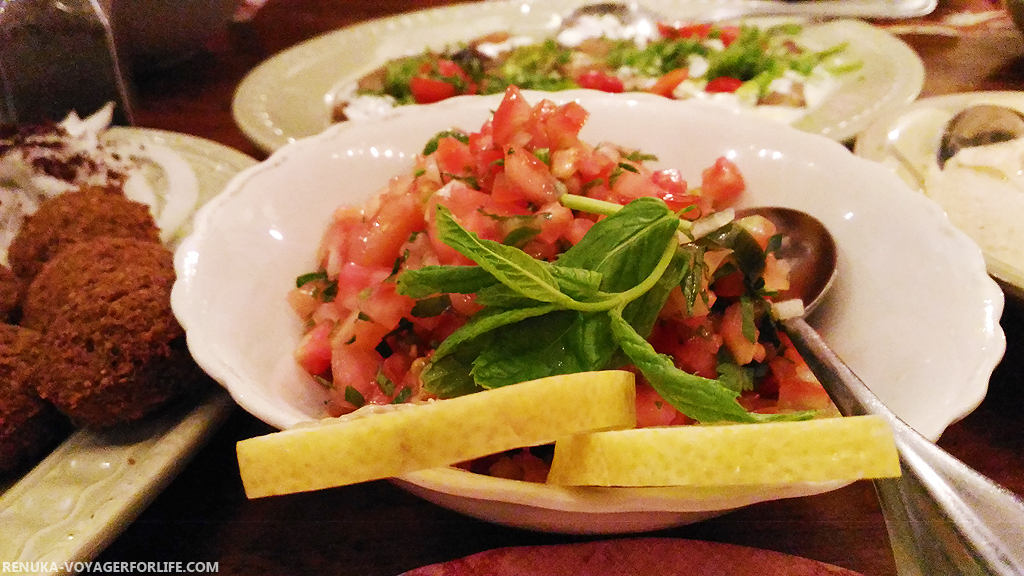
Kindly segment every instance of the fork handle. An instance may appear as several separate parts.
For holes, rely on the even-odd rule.
[[[783,328],[843,415],[876,415],[885,418],[892,428],[901,463],[901,478],[881,479],[874,482],[886,523],[898,571],[901,576],[927,576],[942,574],[1024,576],[1024,501],[963,463],[924,437],[896,416],[828,346],[816,331],[802,317],[782,321]]]

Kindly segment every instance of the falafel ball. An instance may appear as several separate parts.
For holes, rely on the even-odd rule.
[[[77,242],[103,236],[129,238],[159,242],[159,231],[148,205],[130,200],[119,191],[96,187],[92,187],[62,194],[44,201],[36,212],[27,218],[11,243],[8,252],[9,265],[15,274],[21,278],[28,280],[34,277],[45,263],[51,259],[64,247]]]
[[[9,324],[0,324],[0,473],[7,472],[27,463],[47,449],[67,433],[69,426],[67,420],[50,404],[39,397],[31,381],[31,377],[39,359],[37,355],[40,333]]]
[[[43,331],[56,317],[72,292],[100,288],[112,288],[123,285],[128,289],[147,286],[151,290],[156,287],[160,290],[174,282],[173,255],[167,248],[155,242],[126,238],[101,237],[82,243],[69,245],[65,249],[68,254],[60,253],[41,268],[26,289],[21,305],[21,326]]]
[[[100,238],[66,247],[47,264],[37,280],[48,279],[50,269],[76,270],[76,279],[65,278],[70,284],[58,288],[67,293],[42,332],[41,344],[48,360],[37,369],[37,391],[80,427],[104,428],[140,419],[175,399],[196,390],[207,382],[188,352],[184,332],[171,311],[170,296],[174,275],[171,251],[158,244],[125,238]],[[118,266],[110,266],[110,260],[116,253]],[[154,258],[154,251],[161,251],[163,258]]]
[[[13,273],[11,269],[5,266],[0,265],[0,322],[15,322],[21,298],[25,288],[25,283]]]

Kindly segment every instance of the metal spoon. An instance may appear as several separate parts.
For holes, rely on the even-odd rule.
[[[990,104],[981,104],[967,107],[952,117],[945,127],[937,154],[937,160],[940,168],[962,148],[978,146],[1008,141],[1024,136],[1024,114],[1017,110],[1005,106]]]
[[[879,399],[829,347],[802,316],[781,321],[782,327],[806,360],[842,414],[847,415],[873,414],[885,418],[892,428],[901,458],[902,478],[875,480],[875,485],[886,522],[899,574],[924,576],[977,574],[994,575],[1024,575],[1024,501],[961,462],[922,436],[893,413]],[[812,281],[798,280],[787,296],[801,298],[805,304],[805,315],[819,304],[836,274],[837,256],[834,240],[824,225],[812,216],[796,210],[770,207],[741,210],[736,215],[760,214],[776,224],[779,232],[792,245],[803,245],[783,255],[789,258],[798,279],[807,278]]]

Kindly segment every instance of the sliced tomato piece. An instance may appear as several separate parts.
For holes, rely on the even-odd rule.
[[[400,249],[413,233],[425,229],[426,224],[423,212],[423,205],[418,199],[403,191],[398,193],[385,195],[382,199],[378,211],[363,228],[358,241],[350,246],[350,259],[357,264],[391,268],[400,256]]]
[[[589,117],[589,113],[578,102],[572,101],[559,106],[555,109],[544,119],[545,127],[549,142],[553,152],[573,148],[579,146],[579,133]]]
[[[456,86],[446,81],[420,76],[415,76],[410,81],[410,90],[417,104],[425,104],[437,102],[454,96],[458,94]]]
[[[636,388],[636,414],[637,420],[636,427],[639,428],[669,425],[681,414],[667,402],[646,382],[638,382]]]
[[[733,204],[745,189],[745,183],[738,167],[731,160],[720,156],[712,166],[703,170],[701,190],[702,194],[709,199],[715,209],[725,208]]]
[[[307,372],[314,375],[322,374],[331,368],[332,348],[329,336],[334,324],[326,322],[316,325],[304,335],[294,353],[297,363]]]
[[[518,191],[520,195],[528,201],[538,205],[557,200],[558,192],[555,179],[547,165],[526,149],[519,147],[512,147],[506,152],[504,165],[509,184]]]
[[[704,90],[709,93],[733,93],[742,86],[743,81],[737,78],[725,76],[712,79],[708,82]]]
[[[454,137],[443,137],[438,140],[436,150],[432,156],[436,160],[438,167],[443,173],[456,176],[467,176],[471,174],[476,164],[476,159],[472,153],[468,144]]]
[[[592,89],[612,93],[619,93],[624,92],[625,88],[622,80],[615,76],[600,70],[588,70],[575,79],[581,88]]]
[[[504,149],[512,145],[525,145],[531,135],[522,133],[523,127],[531,117],[532,108],[522,95],[519,89],[511,85],[506,91],[504,98],[495,111],[491,120],[491,127],[494,144]]]
[[[721,26],[718,30],[718,38],[723,44],[726,47],[730,46],[739,36],[741,31],[739,26]]]
[[[714,26],[710,23],[692,23],[679,21],[674,23],[658,23],[657,25],[659,32],[663,37],[670,38],[681,38],[704,39],[708,37]]]
[[[688,79],[690,71],[686,68],[678,68],[667,73],[660,77],[647,91],[662,96],[671,98],[676,87],[684,81]]]

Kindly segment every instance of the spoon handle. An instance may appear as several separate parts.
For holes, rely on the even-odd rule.
[[[885,418],[891,425],[901,462],[902,474],[900,478],[877,480],[875,484],[900,576],[949,574],[1024,575],[1024,501],[969,467],[922,436],[887,408],[828,346],[814,329],[802,317],[782,321],[783,328],[843,415],[873,414]]]

